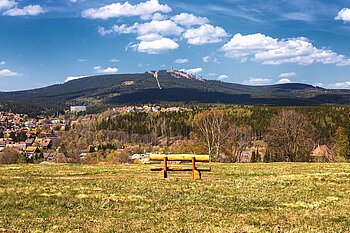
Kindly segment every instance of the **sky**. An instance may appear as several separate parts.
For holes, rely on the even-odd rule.
[[[350,88],[350,0],[214,0],[144,0],[140,1],[108,0],[0,0],[0,91],[25,90],[60,83],[87,76],[105,74],[136,73],[164,69],[176,69],[197,75],[203,78],[250,85],[266,85],[279,83],[300,82],[328,88]]]

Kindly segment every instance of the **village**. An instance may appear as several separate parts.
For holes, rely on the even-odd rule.
[[[0,112],[0,153],[4,153],[8,150],[16,151],[23,155],[28,162],[38,159],[44,160],[52,158],[52,149],[57,140],[56,132],[65,130],[66,124],[66,120],[52,117],[41,117],[37,119],[31,118],[24,114]]]

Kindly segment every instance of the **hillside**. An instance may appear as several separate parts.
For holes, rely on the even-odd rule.
[[[110,75],[94,76],[70,81],[63,84],[59,84],[33,90],[10,92],[0,92],[0,109],[7,110],[11,109],[21,111],[61,111],[71,105],[85,105],[92,109],[96,110],[119,104],[135,104],[169,102],[200,103],[250,104],[259,105],[311,105],[334,104],[350,104],[350,91],[344,90],[329,90],[305,84],[294,83],[263,86],[250,86],[211,80],[201,80],[194,76],[178,71],[167,71],[163,70],[156,73],[120,74]]]

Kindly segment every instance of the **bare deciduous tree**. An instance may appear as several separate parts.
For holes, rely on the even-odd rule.
[[[197,114],[194,119],[194,123],[196,132],[199,139],[204,141],[209,155],[215,159],[218,158],[219,152],[220,154],[220,149],[230,134],[230,130],[231,128],[224,110],[215,109],[210,111]]]
[[[269,129],[265,139],[268,144],[269,150],[273,152],[277,156],[277,160],[282,161],[307,161],[312,149],[314,145],[313,138],[313,129],[308,119],[301,113],[294,110],[281,110],[278,114],[272,117]]]
[[[229,138],[228,143],[232,152],[232,155],[231,162],[236,162],[239,155],[241,155],[244,150],[252,146],[252,128],[249,126],[241,126],[231,125],[230,135]]]

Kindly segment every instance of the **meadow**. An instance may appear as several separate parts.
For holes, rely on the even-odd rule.
[[[327,164],[288,163],[225,164],[211,163],[212,172],[204,173],[202,180],[192,181],[190,173],[170,173],[169,178],[164,180],[155,172],[150,172],[151,165],[4,165],[0,165],[0,232],[24,231],[29,232],[202,232],[350,232],[350,164],[343,163]]]

